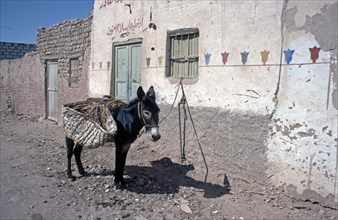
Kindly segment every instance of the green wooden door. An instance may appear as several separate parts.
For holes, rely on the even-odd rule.
[[[115,86],[112,88],[113,94],[117,99],[121,99],[127,101],[131,99],[136,97],[136,93],[137,89],[140,85],[141,77],[141,43],[137,42],[139,43],[116,45],[114,47],[114,71],[113,75],[114,83],[111,84]]]

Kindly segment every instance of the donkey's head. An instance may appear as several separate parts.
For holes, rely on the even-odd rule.
[[[137,95],[140,101],[139,103],[138,110],[139,117],[141,121],[145,126],[146,130],[149,135],[150,139],[155,142],[156,141],[160,139],[161,135],[160,135],[158,123],[159,123],[159,112],[160,110],[155,100],[155,92],[153,86],[151,86],[147,92],[147,93],[144,92],[141,86],[140,86],[137,91]]]

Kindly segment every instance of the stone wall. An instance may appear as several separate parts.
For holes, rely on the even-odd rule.
[[[0,60],[6,60],[6,59],[10,60],[19,58],[23,57],[26,53],[34,51],[36,51],[36,44],[15,43],[10,42],[0,42]]]
[[[40,55],[42,64],[46,67],[47,61],[58,61],[58,96],[57,100],[58,116],[57,121],[60,122],[61,116],[61,108],[63,104],[84,99],[88,97],[88,77],[87,79],[90,55],[91,35],[91,29],[92,15],[85,19],[80,19],[68,20],[53,26],[47,29],[44,28],[38,29],[37,36],[37,50]],[[71,73],[71,60],[74,59],[78,61],[78,69],[75,75]]]
[[[0,61],[0,92],[1,96],[0,101],[0,111],[6,110],[18,114],[24,114],[36,116],[43,116],[45,111],[45,78],[43,66],[41,64],[39,55],[35,52],[27,54],[22,58],[14,60],[4,60]]]

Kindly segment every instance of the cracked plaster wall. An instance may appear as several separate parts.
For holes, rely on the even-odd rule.
[[[285,1],[286,5],[284,16],[282,20],[282,33],[284,38],[283,49],[296,49],[293,59],[295,63],[304,58],[302,54],[296,51],[304,51],[313,46],[321,47],[320,56],[326,62],[321,65],[301,65],[285,66],[281,68],[280,83],[277,97],[278,101],[275,112],[272,117],[270,132],[270,138],[268,142],[268,174],[276,185],[283,185],[293,193],[296,192],[301,193],[304,198],[311,196],[313,200],[318,201],[321,197],[313,198],[314,193],[327,198],[326,202],[331,201],[338,201],[337,166],[337,62],[337,2],[331,1],[312,2],[309,6],[297,1]]]

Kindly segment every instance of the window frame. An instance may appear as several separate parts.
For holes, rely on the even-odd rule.
[[[76,87],[76,86],[78,83],[78,79],[80,76],[80,57],[71,57],[73,58],[69,58],[69,87]],[[73,67],[72,65],[73,61],[77,61],[77,68],[71,68]],[[73,80],[76,78],[77,78],[77,80]]]
[[[193,79],[199,77],[199,43],[200,33],[198,28],[184,28],[180,29],[174,30],[167,32],[167,42],[166,67],[165,74],[167,77],[178,78],[182,78]],[[182,51],[182,44],[184,48]],[[173,71],[177,71],[176,73]]]

